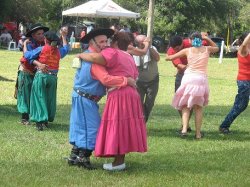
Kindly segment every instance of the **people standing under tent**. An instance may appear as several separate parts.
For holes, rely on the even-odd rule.
[[[60,39],[55,32],[48,31],[44,34],[45,38],[45,44],[43,47],[39,47],[31,51],[26,51],[26,44],[24,44],[24,58],[29,59],[29,63],[34,65],[38,68],[34,78],[33,83],[31,90],[30,105],[30,120],[35,122],[38,131],[42,131],[44,127],[48,127],[48,122],[53,122],[56,112],[56,105],[57,83],[57,76],[59,68],[59,63],[60,59],[66,56],[69,51],[69,47],[66,39],[67,35],[67,32],[61,31],[61,35],[63,42],[63,46],[59,48],[58,47],[60,44]]]
[[[29,125],[30,104],[30,99],[31,89],[35,72],[36,70],[35,66],[33,64],[29,64],[27,59],[23,56],[20,60],[20,65],[19,67],[17,81],[15,89],[15,95],[17,95],[17,108],[19,113],[21,113],[21,123],[25,125]],[[44,26],[39,23],[37,23],[32,26],[25,36],[29,38],[29,40],[26,40],[27,46],[27,50],[30,51],[35,49],[40,46],[44,46],[44,32],[48,31],[49,29],[50,28]]]
[[[78,165],[83,167],[87,169],[95,169],[90,161],[90,157],[95,147],[96,135],[100,125],[100,121],[99,108],[98,102],[104,95],[106,91],[104,85],[110,87],[116,87],[118,88],[126,86],[129,84],[135,87],[135,81],[131,78],[127,78],[123,76],[110,76],[106,71],[105,67],[95,64],[90,63],[86,61],[81,60],[80,64],[76,72],[74,83],[74,89],[72,95],[72,106],[71,111],[70,120],[69,143],[73,146],[70,155],[68,159],[68,163],[72,165]],[[89,48],[84,53],[90,53],[95,52],[100,53],[103,49],[107,47],[108,38],[112,36],[114,32],[110,29],[98,29],[90,32],[81,39],[82,43],[89,43]]]
[[[11,35],[5,27],[4,29],[0,36],[0,45],[7,46],[7,48],[12,39],[12,36]]]
[[[201,132],[201,128],[203,115],[203,107],[208,104],[209,93],[209,89],[207,77],[207,68],[209,56],[212,53],[218,52],[219,49],[215,43],[211,39],[206,36],[202,37],[202,35],[198,32],[196,32],[191,35],[191,39],[192,47],[184,49],[173,55],[166,55],[166,60],[174,60],[174,59],[186,56],[188,63],[180,86],[177,90],[175,94],[173,99],[172,104],[177,110],[181,110],[182,114],[182,121],[183,127],[180,133],[180,137],[187,137],[187,132],[188,124],[190,116],[190,112],[193,108],[195,112],[195,139],[201,139],[203,135]],[[206,40],[210,46],[202,46],[202,39]]]
[[[234,104],[232,108],[222,123],[219,128],[219,131],[224,134],[226,134],[231,133],[229,129],[234,120],[247,108],[249,102],[250,88],[250,32],[245,32],[247,33],[242,34],[238,40],[240,46],[237,54],[238,64],[238,71],[237,80],[238,92],[235,98]]]
[[[95,151],[95,156],[100,157],[114,157],[114,161],[103,165],[103,169],[111,171],[118,171],[126,169],[125,159],[125,155],[130,152],[147,152],[147,143],[146,126],[143,115],[143,111],[140,97],[136,89],[128,86],[118,89],[109,89],[106,102],[103,113],[101,123],[97,136]],[[82,59],[91,62],[100,64],[105,66],[107,70],[111,75],[131,77],[135,79],[138,77],[138,72],[132,56],[126,52],[131,41],[127,32],[120,32],[115,34],[112,40],[111,48],[107,48],[101,51],[101,53],[84,53],[77,55]]]

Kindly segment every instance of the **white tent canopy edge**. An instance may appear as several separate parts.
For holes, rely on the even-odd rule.
[[[115,3],[111,0],[91,0],[86,3],[64,11],[62,13],[63,16],[69,16],[86,17],[90,17],[111,18],[139,18],[140,16],[140,14],[125,9],[121,7],[117,4]]]

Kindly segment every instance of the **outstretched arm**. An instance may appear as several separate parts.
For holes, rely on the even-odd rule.
[[[133,79],[129,77],[129,78],[122,76],[113,76],[109,74],[105,68],[105,67],[95,64],[93,64],[91,68],[91,73],[94,79],[98,80],[104,85],[110,87],[123,87],[129,85],[133,87],[136,87],[136,81]]]
[[[166,61],[170,61],[175,59],[178,58],[185,56],[187,56],[187,54],[188,48],[184,49],[183,49],[175,54],[171,55],[166,54]]]
[[[81,58],[83,60],[87,62],[96,63],[94,64],[106,65],[106,62],[102,55],[99,53],[80,53],[82,54],[77,54],[76,57]]]
[[[239,49],[239,51],[240,55],[245,56],[247,56],[249,52],[248,49],[247,45],[250,43],[250,32],[244,40]]]
[[[68,31],[68,29],[66,28],[61,28],[60,32],[62,41],[63,42],[63,46],[60,48],[59,49],[61,58],[64,58],[68,53],[69,52],[69,48],[66,37],[67,37]]]

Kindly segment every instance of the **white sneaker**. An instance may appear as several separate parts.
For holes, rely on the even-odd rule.
[[[120,171],[125,169],[126,167],[125,163],[121,164],[122,165],[112,166],[112,163],[106,163],[108,164],[103,164],[103,168],[104,170],[113,171]]]

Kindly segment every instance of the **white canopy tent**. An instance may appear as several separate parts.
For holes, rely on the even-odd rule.
[[[140,16],[140,14],[125,9],[121,7],[117,4],[115,3],[111,0],[90,0],[92,1],[88,1],[88,2],[78,6],[64,11],[62,13],[63,16],[67,16],[86,17],[90,17],[111,18],[139,18]]]

